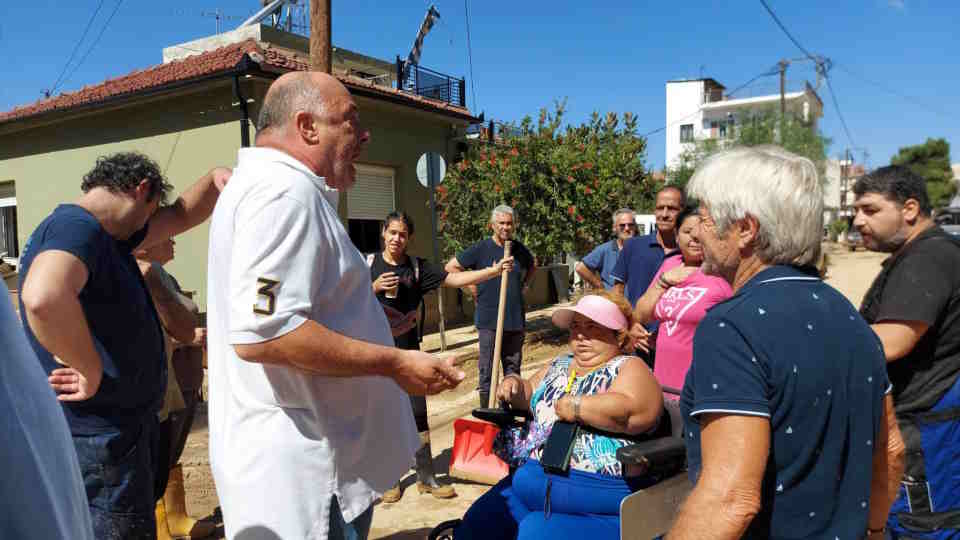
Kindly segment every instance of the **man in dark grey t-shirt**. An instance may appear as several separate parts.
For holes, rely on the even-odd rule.
[[[860,310],[883,344],[896,412],[906,447],[906,468],[887,523],[892,536],[929,539],[954,538],[960,535],[960,463],[956,458],[956,450],[960,445],[960,273],[960,243],[934,224],[924,180],[905,167],[892,166],[879,169],[861,178],[854,186],[856,214],[853,224],[861,233],[869,250],[891,253],[866,295]]]
[[[445,269],[449,273],[487,268],[504,258],[504,241],[512,241],[511,254],[515,261],[514,271],[510,272],[506,297],[501,354],[504,374],[520,374],[525,323],[525,308],[523,295],[532,279],[536,269],[535,260],[527,248],[519,241],[513,239],[515,227],[515,212],[510,206],[500,205],[492,211],[490,221],[493,236],[471,246],[447,262]],[[478,360],[480,404],[485,408],[488,404],[491,380],[491,371],[501,283],[501,279],[492,279],[469,288],[476,299],[475,324],[478,330],[479,346],[479,356]]]

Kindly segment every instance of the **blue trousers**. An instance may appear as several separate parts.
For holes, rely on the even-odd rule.
[[[901,484],[899,495],[892,505],[886,526],[894,539],[938,540],[960,539],[960,422],[953,413],[960,407],[960,379],[928,412],[918,414],[911,432],[904,430],[909,461],[911,452],[922,451],[924,477],[909,485],[912,497],[908,496],[906,484]]]
[[[619,506],[621,501],[632,492],[623,478],[571,470],[569,476],[546,474],[537,460],[529,460],[512,475],[501,481],[473,504],[454,533],[457,540],[485,539],[490,540],[564,540],[569,539],[618,540],[620,536]]]
[[[73,435],[74,442],[89,504],[95,537],[99,540],[156,539],[154,484],[154,463],[157,440],[156,417],[151,415],[142,424],[114,432],[87,436]]]

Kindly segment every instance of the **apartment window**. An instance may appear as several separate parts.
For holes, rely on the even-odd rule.
[[[680,142],[693,142],[693,124],[685,124],[680,126]]]
[[[17,221],[15,187],[13,182],[2,182],[0,185],[0,256],[8,259],[19,257],[17,237]]]
[[[727,123],[723,122],[720,122],[718,128],[718,136],[721,138],[726,138],[728,133],[728,128]]]

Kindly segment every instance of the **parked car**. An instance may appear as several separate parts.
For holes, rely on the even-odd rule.
[[[863,239],[861,233],[856,229],[851,229],[846,232],[845,237],[845,244],[851,252],[855,251],[859,247],[863,247]]]
[[[941,225],[942,229],[949,234],[955,237],[960,238],[960,225],[956,224],[949,224],[945,225]]]

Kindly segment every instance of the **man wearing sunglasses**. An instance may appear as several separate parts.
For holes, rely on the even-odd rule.
[[[613,231],[615,238],[596,247],[591,252],[575,265],[575,270],[580,277],[596,289],[612,289],[615,283],[612,273],[625,241],[635,236],[637,228],[634,211],[628,208],[622,208],[613,213]]]

